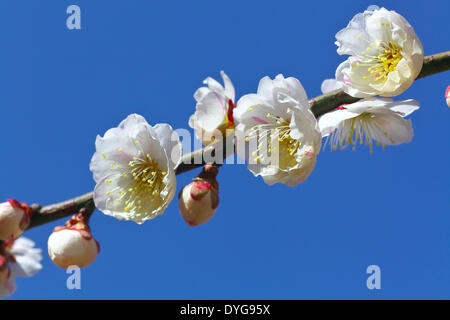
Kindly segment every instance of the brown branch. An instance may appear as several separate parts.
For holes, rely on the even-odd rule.
[[[43,207],[36,205],[32,206],[34,214],[28,229],[77,213],[82,208],[89,208],[94,209],[93,192],[71,199],[67,201]],[[332,92],[319,96],[310,100],[311,108],[316,117],[322,115],[335,109],[342,104],[347,104],[355,102],[361,99],[349,96],[341,90],[337,90]],[[177,175],[194,169],[203,166],[205,163],[203,157],[206,152],[214,154],[214,150],[224,150],[224,145],[222,141],[215,145],[192,152],[183,156],[182,161],[176,171]],[[421,72],[417,78],[418,79],[438,73],[450,70],[450,51],[440,53],[425,57],[423,66]]]

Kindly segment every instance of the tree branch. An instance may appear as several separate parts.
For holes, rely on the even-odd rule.
[[[32,208],[34,213],[32,217],[28,229],[77,213],[82,208],[93,210],[95,207],[93,199],[93,192],[71,199],[67,201],[43,207],[39,205],[33,205]],[[360,98],[355,98],[348,95],[341,90],[337,90],[332,92],[319,96],[310,100],[311,109],[315,116],[318,117],[328,112],[332,111],[342,104],[348,104],[360,100]],[[421,72],[417,78],[418,79],[442,72],[450,70],[450,51],[444,52],[428,56],[424,58],[424,63]],[[227,146],[222,141],[217,144],[186,154],[182,158],[182,162],[176,170],[177,175],[194,169],[203,166],[204,162],[197,164],[195,159],[203,159],[203,155],[208,152],[217,148]]]

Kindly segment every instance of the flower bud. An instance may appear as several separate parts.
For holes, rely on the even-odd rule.
[[[56,230],[51,234],[48,240],[48,250],[51,260],[58,266],[65,269],[72,265],[75,265],[81,268],[90,265],[95,259],[99,251],[97,242],[96,241],[89,232],[73,229],[64,229]]]
[[[448,107],[450,107],[450,85],[449,85],[446,90],[445,92],[445,96]]]
[[[29,225],[30,221],[31,209],[25,204],[11,199],[6,202],[0,204],[0,240],[17,239]]]
[[[184,220],[191,226],[196,226],[204,223],[211,219],[217,209],[219,201],[218,192],[218,184],[216,178],[218,171],[217,167],[208,163],[197,178],[195,178],[193,182],[183,188],[179,194],[179,209]]]
[[[95,259],[99,252],[99,244],[93,237],[87,224],[88,218],[84,216],[85,211],[80,211],[80,213],[74,216],[63,226],[56,227],[48,240],[48,252],[51,259],[57,266],[65,269],[70,266],[75,265],[81,268],[90,265]]]

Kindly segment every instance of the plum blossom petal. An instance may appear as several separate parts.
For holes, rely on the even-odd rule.
[[[8,240],[4,242],[4,250],[9,261],[10,271],[11,271],[7,279],[2,283],[0,283],[0,298],[9,296],[16,291],[15,277],[29,277],[33,276],[42,269],[41,261],[42,259],[42,250],[34,247],[35,243],[31,240],[24,237],[21,237],[16,240]]]
[[[342,88],[343,84],[335,79],[327,79],[322,82],[321,89],[322,93],[325,94]]]
[[[39,263],[42,259],[42,250],[39,248],[34,248],[35,243],[32,240],[22,237],[15,241],[10,252],[15,258],[15,263],[11,263],[11,269],[15,276],[24,277],[28,277],[33,276],[37,273],[42,269],[42,265]]]
[[[229,77],[222,70],[220,73],[224,83],[224,87],[217,81],[210,77],[206,78],[203,83],[208,87],[201,87],[195,92],[194,97],[197,102],[195,113],[189,118],[189,126],[195,130],[196,137],[200,139],[205,145],[212,143],[217,137],[218,132],[224,137],[227,129],[234,129],[235,125],[232,113],[235,106],[235,89]]]

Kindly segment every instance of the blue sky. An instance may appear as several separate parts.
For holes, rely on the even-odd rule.
[[[254,178],[244,165],[228,165],[219,172],[221,202],[215,217],[205,225],[190,229],[182,219],[175,200],[162,216],[143,225],[118,221],[97,211],[91,221],[94,234],[101,244],[102,250],[95,263],[82,271],[82,291],[66,290],[67,273],[52,264],[46,252],[47,239],[54,226],[65,222],[44,225],[24,234],[44,249],[43,270],[33,278],[19,279],[15,299],[385,299],[450,298],[449,129],[450,110],[446,107],[444,95],[450,76],[448,72],[418,81],[398,99],[414,98],[421,102],[421,109],[412,115],[415,136],[412,143],[376,151],[372,156],[366,148],[331,153],[327,150],[319,155],[316,169],[305,183],[294,188],[278,185],[271,187]],[[225,70],[234,83],[238,95],[255,92],[260,78],[280,74],[299,78],[310,97],[319,96],[322,79],[333,77],[336,66],[345,58],[337,55],[333,37],[357,13],[374,4],[398,11],[413,25],[424,46],[426,55],[450,49],[449,1],[380,1],[376,3],[365,1],[152,1],[122,0],[20,1],[9,0],[0,2],[0,109],[0,143],[2,147],[0,162],[0,199],[12,198],[49,205],[93,190],[94,184],[88,165],[94,150],[95,136],[116,125],[130,113],[141,113],[151,123],[168,122],[175,128],[188,128],[187,121],[194,109],[193,93],[207,76],[219,77],[219,70]],[[82,13],[82,30],[66,29],[66,8],[72,4],[80,5]],[[368,290],[366,286],[366,268],[373,263],[381,268],[381,290]],[[196,171],[177,176],[179,189],[197,175]]]

